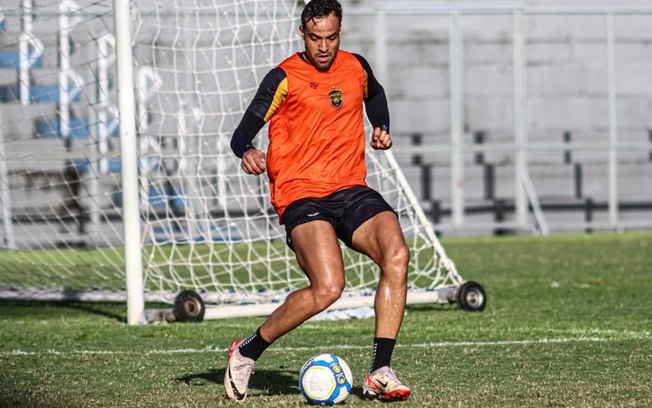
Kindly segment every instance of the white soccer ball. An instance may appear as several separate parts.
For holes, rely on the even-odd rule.
[[[300,372],[299,381],[299,385],[301,392],[307,401],[312,404],[329,405],[333,405],[344,401],[351,391],[353,378],[351,371],[347,363],[342,359],[334,354],[319,354],[309,359],[303,366]]]

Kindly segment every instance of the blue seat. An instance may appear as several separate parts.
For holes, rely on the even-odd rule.
[[[164,189],[156,187],[150,187],[148,197],[148,204],[154,209],[160,209],[185,210],[186,206],[186,202],[183,190],[178,191],[172,188],[166,188]],[[112,201],[115,206],[122,207],[123,202],[122,199],[122,191],[117,191],[112,194]]]
[[[35,132],[38,137],[45,138],[62,138],[60,122],[58,119],[50,119],[40,118],[35,120],[34,124],[35,128]],[[87,120],[74,118],[75,119],[70,119],[70,130],[69,137],[77,139],[82,139],[89,138],[91,134],[90,129],[93,124],[89,124]],[[119,137],[119,128],[117,127],[111,132],[110,137]]]
[[[60,99],[59,84],[53,84],[51,85],[31,85],[30,88],[29,103],[49,103],[54,104],[59,103]],[[7,103],[20,101],[19,84],[5,84],[0,86],[0,102]],[[81,91],[71,86],[68,91],[75,94],[71,101],[72,102],[78,102],[81,98]]]
[[[50,119],[40,118],[35,121],[35,132],[38,137],[45,138],[61,138],[61,122],[57,119]],[[80,139],[88,138],[90,134],[86,120],[82,119],[78,119],[71,119],[69,124],[70,130],[69,136],[73,138]]]
[[[91,165],[90,160],[86,159],[76,159],[73,164],[75,169],[78,174],[83,174],[87,173],[90,169]],[[108,168],[109,173],[121,173],[121,161],[119,157],[115,157],[117,158],[112,158],[107,160]]]
[[[18,69],[20,65],[20,51],[16,50],[0,50],[0,68],[9,68]],[[43,64],[42,56],[39,56],[30,67],[34,68],[42,68]]]
[[[74,165],[76,170],[79,174],[84,174],[90,170],[91,163],[89,159],[78,159],[74,161]],[[109,173],[121,173],[121,162],[120,157],[109,158],[107,162]],[[160,170],[160,164],[155,161],[148,163],[139,163],[139,170],[144,165],[151,171],[156,171]]]

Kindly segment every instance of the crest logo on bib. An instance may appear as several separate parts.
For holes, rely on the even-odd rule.
[[[331,105],[336,109],[338,109],[342,106],[343,102],[343,94],[341,90],[337,89],[332,89],[334,90],[329,91],[329,96]]]

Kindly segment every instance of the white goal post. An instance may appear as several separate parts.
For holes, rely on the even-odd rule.
[[[291,0],[193,0],[114,0],[112,10],[97,3],[77,7],[69,0],[65,10],[34,11],[37,16],[67,14],[76,26],[57,28],[69,35],[75,54],[45,42],[43,67],[66,56],[70,61],[64,66],[52,64],[59,78],[79,78],[83,89],[75,99],[67,95],[50,95],[51,111],[35,106],[35,95],[24,95],[29,104],[18,110],[20,99],[3,102],[3,111],[20,112],[1,127],[0,142],[6,165],[1,167],[3,248],[0,255],[9,260],[0,270],[0,298],[127,300],[129,324],[140,324],[159,318],[196,319],[199,306],[202,319],[269,314],[290,291],[308,284],[285,241],[285,234],[270,203],[266,176],[254,177],[244,174],[229,147],[231,134],[267,71],[302,46],[298,35],[299,15],[304,3]],[[469,310],[483,310],[485,302],[484,290],[474,282],[465,282],[446,255],[392,153],[367,151],[368,184],[379,191],[398,213],[411,252],[408,303],[457,303]],[[335,309],[371,304],[379,270],[369,259],[343,246],[348,287]],[[23,129],[53,113],[58,122],[52,142]],[[145,310],[146,303],[173,303],[173,316],[165,309]],[[265,127],[255,140],[264,151],[267,141]],[[50,178],[41,186],[32,179],[37,171]],[[12,193],[18,178],[27,180],[20,193]],[[35,64],[27,77],[40,79]],[[51,33],[31,32],[29,36],[46,38]],[[47,169],[40,168],[45,156],[50,161]],[[11,151],[24,143],[26,152]],[[190,293],[196,297],[179,299],[179,295]],[[62,99],[71,105],[61,112]],[[26,88],[35,93],[33,81]],[[82,128],[70,126],[75,119]],[[66,229],[65,238],[57,231]]]

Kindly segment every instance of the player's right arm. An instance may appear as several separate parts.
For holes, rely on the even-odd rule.
[[[260,130],[271,118],[286,98],[287,94],[287,78],[285,72],[278,67],[271,70],[262,81],[254,98],[244,114],[240,123],[233,133],[230,145],[232,150],[236,156],[242,159],[241,166],[246,173],[257,175],[261,174],[266,170],[265,153],[253,146],[253,139]]]

